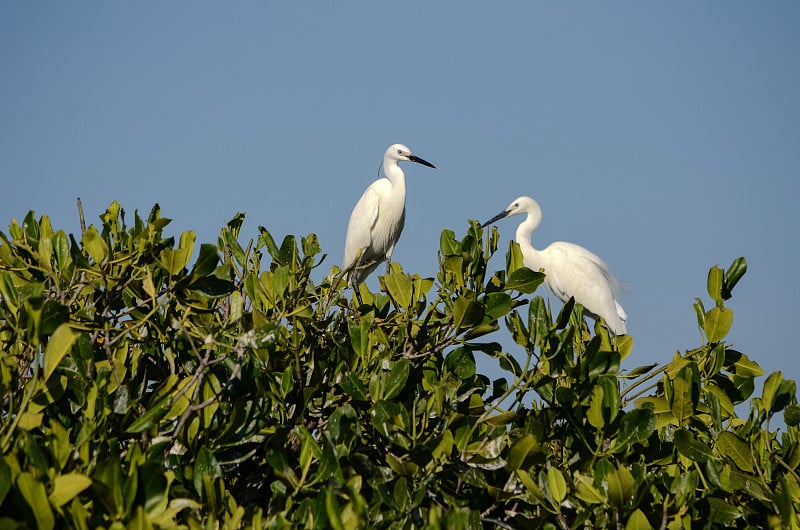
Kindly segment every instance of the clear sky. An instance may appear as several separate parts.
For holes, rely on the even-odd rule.
[[[10,0],[0,3],[0,228],[31,210],[50,215],[55,227],[79,233],[75,199],[80,196],[91,223],[116,198],[131,215],[159,202],[174,234],[192,228],[201,242],[215,242],[219,229],[239,210],[248,215],[242,234],[250,239],[263,224],[276,236],[317,234],[328,257],[320,276],[341,259],[347,221],[353,205],[375,176],[386,146],[400,141],[439,169],[407,164],[407,225],[393,257],[408,271],[434,276],[440,230],[450,228],[463,237],[469,219],[487,220],[519,195],[531,195],[541,203],[545,219],[533,239],[538,248],[560,239],[584,245],[605,259],[628,288],[622,299],[636,345],[625,367],[668,362],[675,352],[701,344],[691,303],[699,295],[711,307],[705,288],[707,269],[745,255],[750,267],[729,304],[736,314],[730,341],[766,369],[800,379],[795,303],[800,295],[797,206],[800,156],[800,8],[797,1],[617,2],[273,2],[31,2]],[[504,251],[520,217],[499,222]],[[502,251],[495,259],[494,270],[504,267]]]

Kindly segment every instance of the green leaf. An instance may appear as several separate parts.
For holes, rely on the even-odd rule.
[[[624,507],[633,494],[635,483],[634,477],[626,466],[622,466],[605,474],[605,480],[607,487],[607,491],[609,503],[619,509]]]
[[[400,309],[409,309],[413,301],[413,283],[410,277],[404,273],[393,270],[383,277],[383,282],[389,295],[390,295]]]
[[[586,412],[586,416],[590,424],[598,430],[602,429],[605,425],[605,419],[603,413],[603,387],[600,385],[595,385],[592,389],[591,395],[589,403],[589,407]]]
[[[751,360],[744,354],[738,351],[731,349],[725,349],[725,367],[733,373],[742,378],[754,378],[764,375],[764,371],[757,362]]]
[[[51,299],[49,299],[44,302],[42,309],[40,327],[39,331],[42,336],[46,336],[50,335],[62,324],[69,322],[70,312],[70,308]]]
[[[366,388],[360,379],[353,372],[349,372],[344,378],[341,383],[342,390],[348,395],[354,399],[362,401],[367,401]]]
[[[784,411],[784,420],[788,426],[796,426],[800,424],[800,405],[793,404],[786,407]]]
[[[747,270],[747,263],[745,257],[740,257],[735,259],[725,272],[724,277],[724,281],[721,293],[722,298],[726,300],[732,296],[732,290]]]
[[[99,264],[104,261],[108,253],[108,246],[94,226],[90,226],[83,235],[82,240],[83,246],[95,263]]]
[[[530,294],[534,292],[544,280],[545,275],[540,272],[535,272],[526,267],[522,267],[515,270],[510,275],[505,287],[508,290],[515,290],[525,294]]]
[[[23,498],[30,508],[36,520],[38,529],[43,530],[52,530],[55,525],[55,518],[48,499],[44,485],[35,478],[34,475],[28,472],[21,472],[17,478],[16,483],[17,487]]]
[[[733,322],[733,311],[726,308],[715,307],[706,312],[704,320],[704,329],[709,342],[719,342],[728,334]]]
[[[127,427],[126,432],[131,433],[139,433],[150,429],[156,425],[167,413],[171,408],[171,403],[169,399],[163,399],[153,406],[152,406],[143,414],[135,419],[136,420]]]
[[[642,442],[648,439],[655,429],[655,416],[653,412],[647,409],[634,409],[624,414],[621,419],[616,441],[613,451],[626,450],[631,444]]]
[[[453,310],[453,322],[457,328],[468,328],[477,325],[482,321],[484,314],[483,305],[464,296],[460,296],[454,301]]]
[[[637,508],[629,517],[627,521],[625,526],[625,530],[651,530],[652,528],[645,514],[641,510]]]
[[[726,525],[741,517],[742,515],[738,508],[722,499],[714,497],[708,497],[709,509],[709,522]]]
[[[740,470],[748,472],[754,472],[753,454],[750,446],[734,434],[725,430],[719,434],[715,446],[718,454],[723,457],[730,459]]]
[[[49,496],[50,501],[55,507],[60,507],[70,501],[83,491],[90,486],[92,482],[90,478],[80,473],[70,473],[55,477],[54,482],[53,489]]]
[[[513,306],[514,302],[509,294],[502,292],[495,292],[489,293],[482,300],[485,306],[485,315],[493,320],[499,319],[509,313]]]
[[[12,480],[11,470],[6,461],[5,458],[0,458],[0,506],[2,506],[3,502],[11,488]]]
[[[506,271],[509,277],[515,272],[524,266],[524,258],[519,245],[515,240],[509,240],[509,248],[506,257]]]
[[[675,444],[677,452],[693,461],[703,463],[713,458],[713,453],[707,444],[697,440],[690,430],[686,429],[678,429],[675,434]]]
[[[707,284],[707,289],[709,296],[719,304],[723,303],[722,302],[723,274],[722,269],[715,265],[709,270]]]
[[[178,248],[179,249],[163,249],[160,253],[160,260],[163,267],[170,275],[176,275],[180,273],[187,264],[191,255],[187,250]]]
[[[515,441],[511,447],[507,461],[507,469],[512,470],[520,469],[523,465],[528,455],[533,451],[540,452],[541,446],[537,438],[530,434],[526,434],[525,436]]]
[[[45,350],[44,359],[44,381],[48,380],[62,360],[69,352],[78,335],[71,330],[70,325],[66,323],[59,326],[53,333],[49,339]]]
[[[405,387],[410,371],[411,362],[406,359],[399,359],[392,368],[387,377],[384,390],[384,399],[392,399],[399,395]]]
[[[221,468],[214,455],[204,444],[200,449],[197,455],[194,466],[193,475],[193,482],[196,492],[201,495],[207,496],[210,492],[203,492],[203,479],[208,478],[212,480],[221,477]]]
[[[447,356],[445,360],[445,366],[453,373],[463,380],[468,379],[474,376],[476,372],[476,365],[473,353],[468,349],[464,347],[460,347],[451,351]]]
[[[451,230],[446,229],[441,231],[440,240],[440,250],[443,256],[460,256],[461,252],[461,247],[459,242],[455,238],[455,233]]]
[[[672,382],[673,386],[673,393],[670,405],[673,413],[677,420],[681,423],[693,416],[699,399],[699,376],[696,364],[693,361],[679,370]]]
[[[550,467],[547,471],[547,478],[548,490],[558,506],[560,505],[566,497],[567,491],[567,485],[563,475],[560,470],[554,467]]]
[[[191,273],[193,277],[197,277],[206,276],[212,273],[215,269],[219,261],[219,257],[216,245],[207,244],[203,243],[200,248],[199,255],[192,269]]]
[[[778,372],[773,372],[767,379],[764,384],[762,396],[762,405],[766,411],[771,411],[773,402],[778,391],[784,379],[782,374],[779,370]]]

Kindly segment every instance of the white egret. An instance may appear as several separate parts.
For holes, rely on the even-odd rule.
[[[605,262],[591,251],[573,243],[560,241],[552,243],[542,250],[535,249],[531,242],[531,234],[540,224],[542,217],[541,208],[535,200],[526,196],[521,196],[513,201],[505,210],[482,225],[484,227],[502,218],[518,214],[527,214],[526,219],[518,227],[516,233],[516,241],[521,247],[525,266],[535,271],[542,269],[546,275],[545,282],[554,295],[564,302],[573,297],[593,318],[602,317],[611,332],[617,335],[626,333],[626,325],[627,315],[616,299],[616,295],[619,290],[619,283],[609,270]]]
[[[401,144],[393,144],[385,152],[382,165],[385,177],[374,181],[365,191],[355,206],[350,217],[347,230],[343,262],[343,269],[348,276],[348,285],[353,288],[360,303],[358,285],[366,279],[382,261],[386,260],[388,272],[392,254],[404,226],[406,189],[404,173],[397,163],[401,161],[411,161],[433,168],[434,165],[414,155],[409,148]]]

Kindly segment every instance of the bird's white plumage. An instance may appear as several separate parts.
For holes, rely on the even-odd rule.
[[[409,148],[401,144],[392,144],[385,153],[383,161],[383,169],[386,178],[379,178],[368,187],[353,209],[348,223],[343,262],[343,269],[348,270],[350,286],[356,287],[383,261],[390,261],[395,246],[402,232],[405,220],[405,205],[406,189],[404,173],[397,163],[401,161],[412,161],[431,167],[435,167],[428,162],[412,154]]]
[[[609,270],[605,262],[591,251],[573,243],[558,241],[541,250],[535,249],[531,242],[531,235],[541,222],[541,209],[536,201],[529,197],[522,196],[514,200],[503,212],[484,224],[484,226],[501,218],[518,214],[526,214],[526,219],[517,227],[516,240],[523,254],[525,266],[533,270],[543,270],[546,276],[545,283],[555,296],[566,303],[571,296],[593,317],[602,317],[613,334],[626,334],[627,315],[616,299],[619,288],[619,283]]]

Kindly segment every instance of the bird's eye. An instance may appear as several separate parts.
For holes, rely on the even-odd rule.
[[[402,151],[403,150],[399,149],[398,148],[397,153],[402,155]]]

